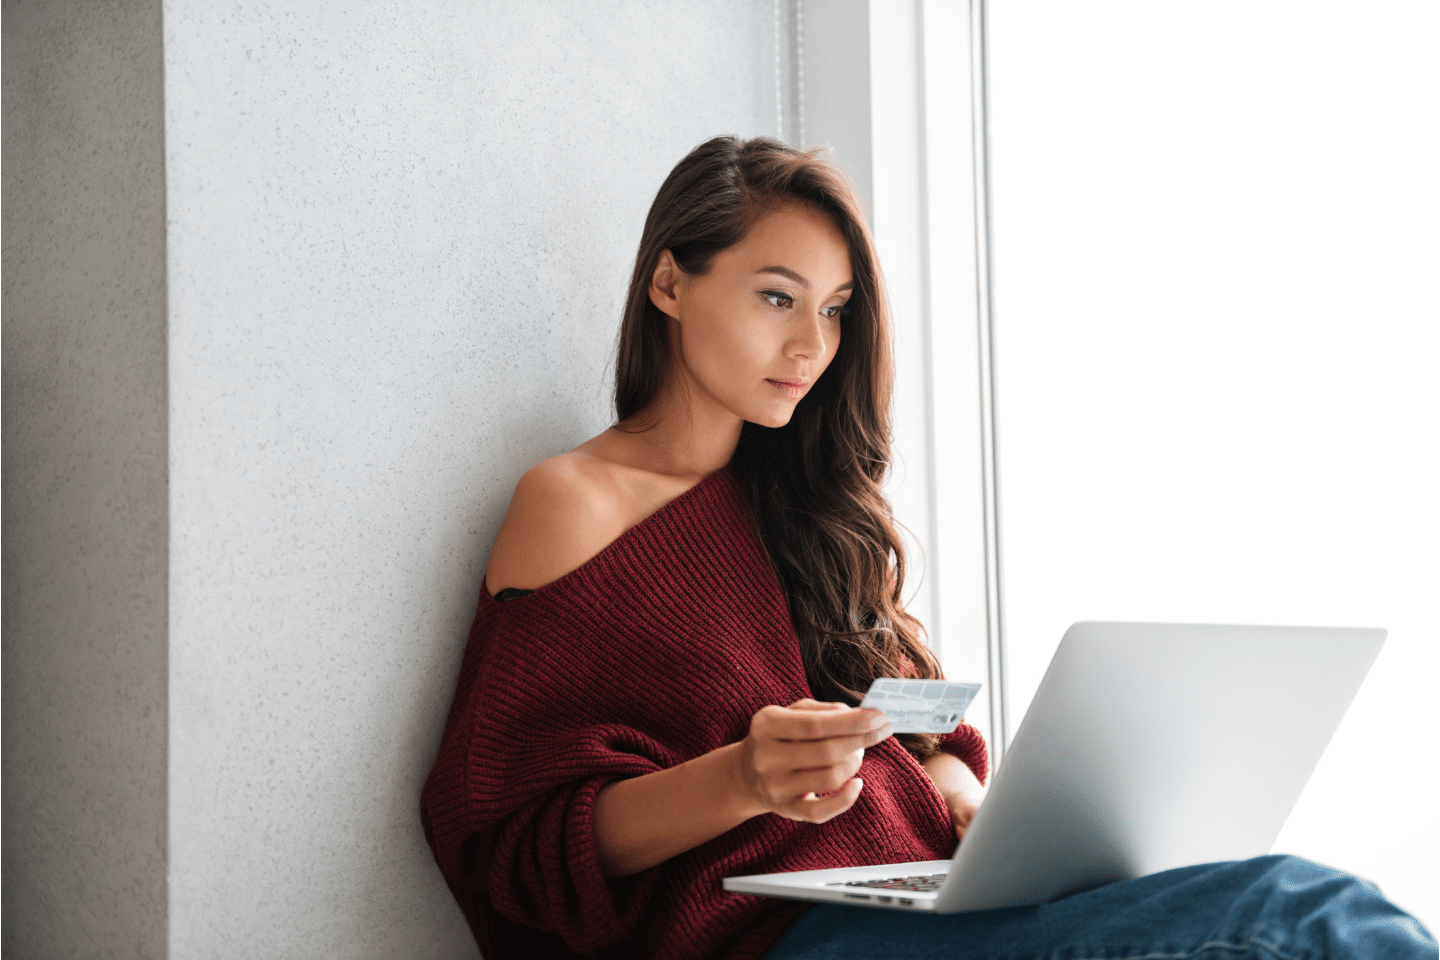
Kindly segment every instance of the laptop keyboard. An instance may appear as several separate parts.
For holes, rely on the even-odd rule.
[[[947,874],[939,874],[856,881],[843,881],[826,884],[834,886],[860,887],[899,891],[924,892],[934,892],[940,887]]]

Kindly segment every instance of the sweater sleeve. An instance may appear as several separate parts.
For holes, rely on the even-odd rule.
[[[592,826],[595,799],[604,787],[643,766],[648,773],[661,767],[640,762],[639,754],[617,759],[612,770],[558,784],[533,802],[509,814],[497,824],[486,870],[486,889],[494,910],[511,920],[560,935],[571,950],[581,954],[620,943],[631,935],[650,901],[661,872],[659,866],[619,880],[607,880],[600,870]]]
[[[638,729],[592,716],[586,706],[607,697],[544,694],[534,684],[558,687],[567,681],[530,675],[528,682],[516,682],[517,671],[495,656],[514,640],[502,617],[477,616],[441,747],[422,796],[422,819],[436,860],[473,927],[488,926],[490,911],[527,928],[558,935],[570,951],[585,953],[623,942],[633,933],[654,892],[661,868],[610,881],[600,871],[593,830],[595,796],[609,783],[672,766],[682,758]]]

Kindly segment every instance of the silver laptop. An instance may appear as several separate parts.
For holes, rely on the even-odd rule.
[[[1101,885],[1186,865],[1246,858],[1267,853],[1384,642],[1386,630],[1085,622],[1068,629],[962,843],[952,859],[725,878],[724,890],[786,898],[945,913],[1037,904]]]

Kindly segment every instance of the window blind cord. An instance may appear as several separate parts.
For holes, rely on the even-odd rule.
[[[797,115],[797,138],[794,145],[803,150],[805,146],[805,110],[803,32],[803,0],[795,0],[795,41],[792,55],[796,65],[795,88],[795,104]],[[785,143],[784,104],[782,73],[780,0],[773,1],[774,38],[774,59],[776,118],[776,138]]]
[[[774,40],[774,75],[777,130],[776,137],[784,143],[784,102],[782,94],[781,63],[781,33],[780,0],[774,0],[773,5]]]
[[[805,127],[804,47],[803,38],[803,0],[795,0],[795,55],[797,67],[796,94],[798,138],[796,145],[803,150],[806,144]]]

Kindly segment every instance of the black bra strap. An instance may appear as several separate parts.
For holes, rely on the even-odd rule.
[[[505,588],[493,596],[496,601],[505,601],[514,599],[525,596],[534,592],[534,590],[514,588]]]

